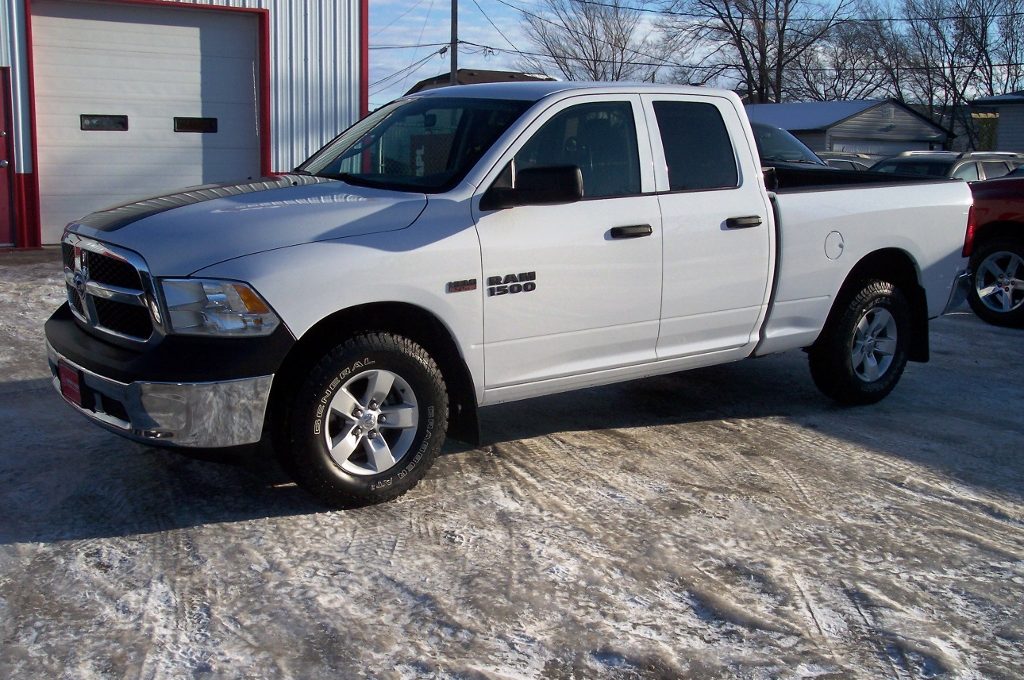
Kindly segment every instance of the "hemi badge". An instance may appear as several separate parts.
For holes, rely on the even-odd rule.
[[[446,285],[446,293],[456,293],[477,290],[477,279],[472,279],[448,282]]]

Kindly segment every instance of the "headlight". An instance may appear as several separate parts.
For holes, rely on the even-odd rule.
[[[231,281],[208,279],[162,279],[161,285],[168,314],[168,331],[179,334],[244,336],[263,336],[271,334],[280,322],[267,303],[247,284]]]

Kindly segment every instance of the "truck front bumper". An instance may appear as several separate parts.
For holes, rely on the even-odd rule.
[[[273,375],[209,382],[122,382],[100,375],[77,364],[60,354],[47,342],[48,361],[54,387],[69,405],[94,422],[118,434],[141,442],[166,446],[213,448],[250,444],[260,441]],[[66,395],[61,383],[61,366],[77,375],[78,404]]]

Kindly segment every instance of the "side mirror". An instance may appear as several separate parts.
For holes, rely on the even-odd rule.
[[[553,166],[524,169],[516,173],[515,188],[508,188],[492,186],[482,197],[480,206],[481,210],[495,210],[520,205],[542,205],[577,202],[583,197],[583,182],[580,167],[574,166]]]

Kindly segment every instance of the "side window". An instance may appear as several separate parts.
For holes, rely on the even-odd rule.
[[[653,104],[665,153],[671,190],[694,190],[724,188],[735,188],[738,184],[738,173],[732,144],[720,113],[714,105],[708,103],[692,102],[657,101]]]
[[[540,128],[514,157],[516,171],[529,168],[568,165],[578,166],[582,172],[584,196],[590,198],[640,194],[640,171],[636,130],[631,104],[627,102],[598,102],[573,106],[557,114]]]
[[[1005,162],[998,161],[996,162],[981,162],[985,173],[986,179],[991,179],[1001,177],[1009,173],[1010,169]]]
[[[969,163],[960,167],[954,172],[953,177],[963,179],[967,181],[975,181],[979,179],[978,167],[976,163]]]

